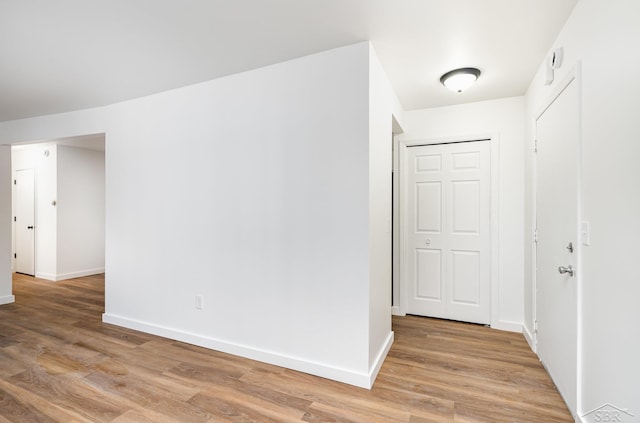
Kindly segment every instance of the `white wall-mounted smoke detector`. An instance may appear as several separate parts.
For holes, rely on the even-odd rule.
[[[546,67],[547,71],[546,76],[545,85],[550,85],[554,80],[555,70],[561,67],[563,59],[563,48],[559,47],[552,52],[547,59],[546,63]]]

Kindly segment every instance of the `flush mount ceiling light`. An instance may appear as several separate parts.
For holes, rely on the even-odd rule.
[[[468,67],[470,68],[461,68],[450,71],[441,76],[440,81],[445,87],[455,92],[462,92],[471,86],[477,80],[481,73],[480,69]]]

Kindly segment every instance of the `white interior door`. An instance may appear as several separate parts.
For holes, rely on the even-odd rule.
[[[407,147],[404,175],[406,200],[403,212],[405,247],[404,279],[407,290],[406,312],[411,314],[488,324],[490,317],[490,141],[480,141]]]
[[[16,170],[15,181],[16,204],[15,211],[16,255],[16,271],[20,273],[31,275],[35,275],[35,238],[34,209],[35,196],[34,173],[33,169]]]
[[[578,197],[579,124],[579,101],[577,85],[574,79],[537,120],[537,198],[536,202],[537,244],[536,286],[537,352],[570,409],[575,414],[576,409],[577,341],[577,301]],[[566,271],[569,266],[577,273]]]

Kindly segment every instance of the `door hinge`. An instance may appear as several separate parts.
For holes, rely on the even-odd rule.
[[[537,333],[538,331],[538,323],[537,319],[535,320],[534,321],[534,333]]]
[[[18,180],[14,179],[14,185],[17,185],[17,181]]]
[[[534,146],[533,151],[537,153],[538,151],[538,142],[537,138],[535,139],[534,140]]]
[[[14,217],[14,222],[18,221],[17,220],[17,218],[15,215]]]
[[[538,228],[534,229],[533,237],[534,243],[537,243],[538,241],[538,234],[537,229]]]
[[[17,257],[17,255],[15,252],[14,254],[14,259],[18,258]]]

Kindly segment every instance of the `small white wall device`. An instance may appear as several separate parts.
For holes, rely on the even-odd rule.
[[[546,67],[547,71],[546,76],[545,85],[551,85],[554,80],[554,73],[555,69],[561,68],[563,57],[563,48],[559,47],[554,50],[550,55],[547,60],[547,65]]]

